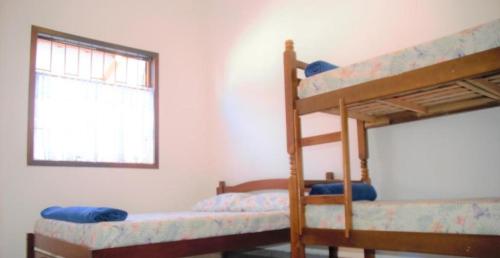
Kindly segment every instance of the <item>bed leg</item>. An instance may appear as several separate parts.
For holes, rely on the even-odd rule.
[[[375,258],[375,250],[373,249],[364,249],[364,258]]]
[[[365,183],[371,184],[371,180],[369,174],[367,163],[368,157],[368,148],[365,123],[361,120],[357,120],[357,125],[358,147],[358,154],[360,162],[361,172],[361,180]]]
[[[338,258],[338,248],[334,246],[329,246],[328,248],[329,258]]]
[[[27,258],[35,258],[34,245],[34,234],[32,233],[28,233],[27,236],[27,248],[26,250],[27,254]]]
[[[294,245],[296,246],[292,246],[291,249],[291,258],[305,258],[306,256],[305,251],[305,247],[299,240],[299,242]]]

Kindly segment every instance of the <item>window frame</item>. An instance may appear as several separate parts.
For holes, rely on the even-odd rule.
[[[159,54],[157,53],[105,42],[70,34],[32,25],[31,30],[30,55],[29,81],[28,124],[27,166],[57,166],[80,167],[103,167],[126,168],[138,168],[159,169]],[[114,52],[118,54],[134,57],[134,54],[140,56],[149,58],[149,81],[154,91],[154,161],[152,164],[147,163],[132,163],[110,162],[67,161],[43,160],[38,160],[34,158],[34,130],[36,75],[36,62],[37,40],[40,35],[59,38],[91,45],[98,49],[102,49],[108,52]]]

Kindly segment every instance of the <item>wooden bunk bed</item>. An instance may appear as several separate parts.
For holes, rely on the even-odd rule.
[[[500,105],[500,46],[490,49],[386,77],[328,91],[311,96],[299,97],[298,88],[300,81],[296,71],[306,69],[308,64],[297,59],[292,40],[288,40],[285,47],[284,58],[284,74],[287,144],[291,167],[290,181],[291,241],[292,257],[300,258],[305,256],[305,245],[323,245],[330,246],[330,257],[336,257],[336,251],[339,246],[364,249],[365,257],[375,257],[375,250],[429,253],[477,257],[498,257],[500,253],[500,235],[461,234],[421,232],[408,232],[353,229],[353,220],[351,182],[349,158],[348,118],[357,119],[357,129],[359,156],[361,168],[361,182],[370,183],[367,162],[368,157],[366,129],[453,113],[496,106]],[[343,195],[322,195],[308,196],[304,186],[302,162],[302,148],[311,145],[340,141],[342,146],[343,160],[343,185],[346,190]],[[310,228],[306,219],[306,208],[310,205],[343,205],[344,213],[344,229]],[[302,137],[300,116],[314,112],[325,112],[341,116],[341,131],[309,137]]]
[[[147,244],[109,248],[95,250],[90,247],[74,244],[60,239],[54,238],[40,234],[32,233],[27,233],[27,258],[49,258],[53,257],[76,258],[142,258],[146,257],[151,258],[169,258],[190,256],[204,254],[248,249],[260,246],[289,242],[290,236],[290,232],[289,228],[285,228],[275,230],[202,238]],[[259,191],[266,190],[285,190],[289,189],[289,179],[267,179],[247,182],[233,186],[227,186],[224,181],[220,181],[216,190],[217,194],[230,193]],[[313,184],[331,182],[333,179],[333,173],[326,173],[326,179],[322,180],[306,180],[304,184],[308,187]]]

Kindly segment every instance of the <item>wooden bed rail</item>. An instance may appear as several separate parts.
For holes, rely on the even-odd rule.
[[[308,64],[302,61],[298,60],[296,60],[296,68],[298,69],[305,70]]]
[[[268,190],[289,190],[289,179],[280,179],[267,179],[250,181],[232,186],[228,186],[225,181],[219,181],[218,187],[216,189],[217,194],[227,193],[234,192],[246,192]],[[334,172],[325,172],[325,179],[321,180],[304,180],[304,187],[308,190],[312,185],[319,184],[323,184],[328,183],[335,182],[334,176]]]
[[[343,230],[326,229],[306,228],[304,231],[303,240],[306,244],[315,245],[326,245],[341,246],[355,248],[370,248],[365,250],[365,258],[368,250],[385,250],[405,252],[415,252],[472,257],[499,257],[500,237],[493,235],[478,235],[443,233],[428,233],[383,231],[363,230],[353,230],[351,238],[347,239],[343,236]]]

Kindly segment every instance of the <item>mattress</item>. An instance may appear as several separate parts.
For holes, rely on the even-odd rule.
[[[373,80],[396,75],[409,71],[427,66],[454,59],[464,56],[499,47],[500,45],[500,18],[491,22],[472,28],[462,31],[458,33],[402,50],[348,66],[329,71],[301,80],[298,89],[298,94],[299,98],[304,98]]]
[[[289,227],[289,217],[287,211],[272,211],[268,212],[180,212],[137,214],[130,215],[125,221],[117,222],[107,222],[83,224],[45,219],[39,219],[35,225],[35,233],[91,248],[93,250],[116,247],[183,240],[227,235],[248,233],[282,229]]]
[[[393,231],[408,232],[423,232],[469,234],[492,235],[500,235],[500,198],[486,198],[482,199],[452,200],[412,201],[395,201],[353,202],[353,228],[360,230]],[[306,225],[311,228],[338,229],[344,229],[344,210],[342,205],[306,205]]]

